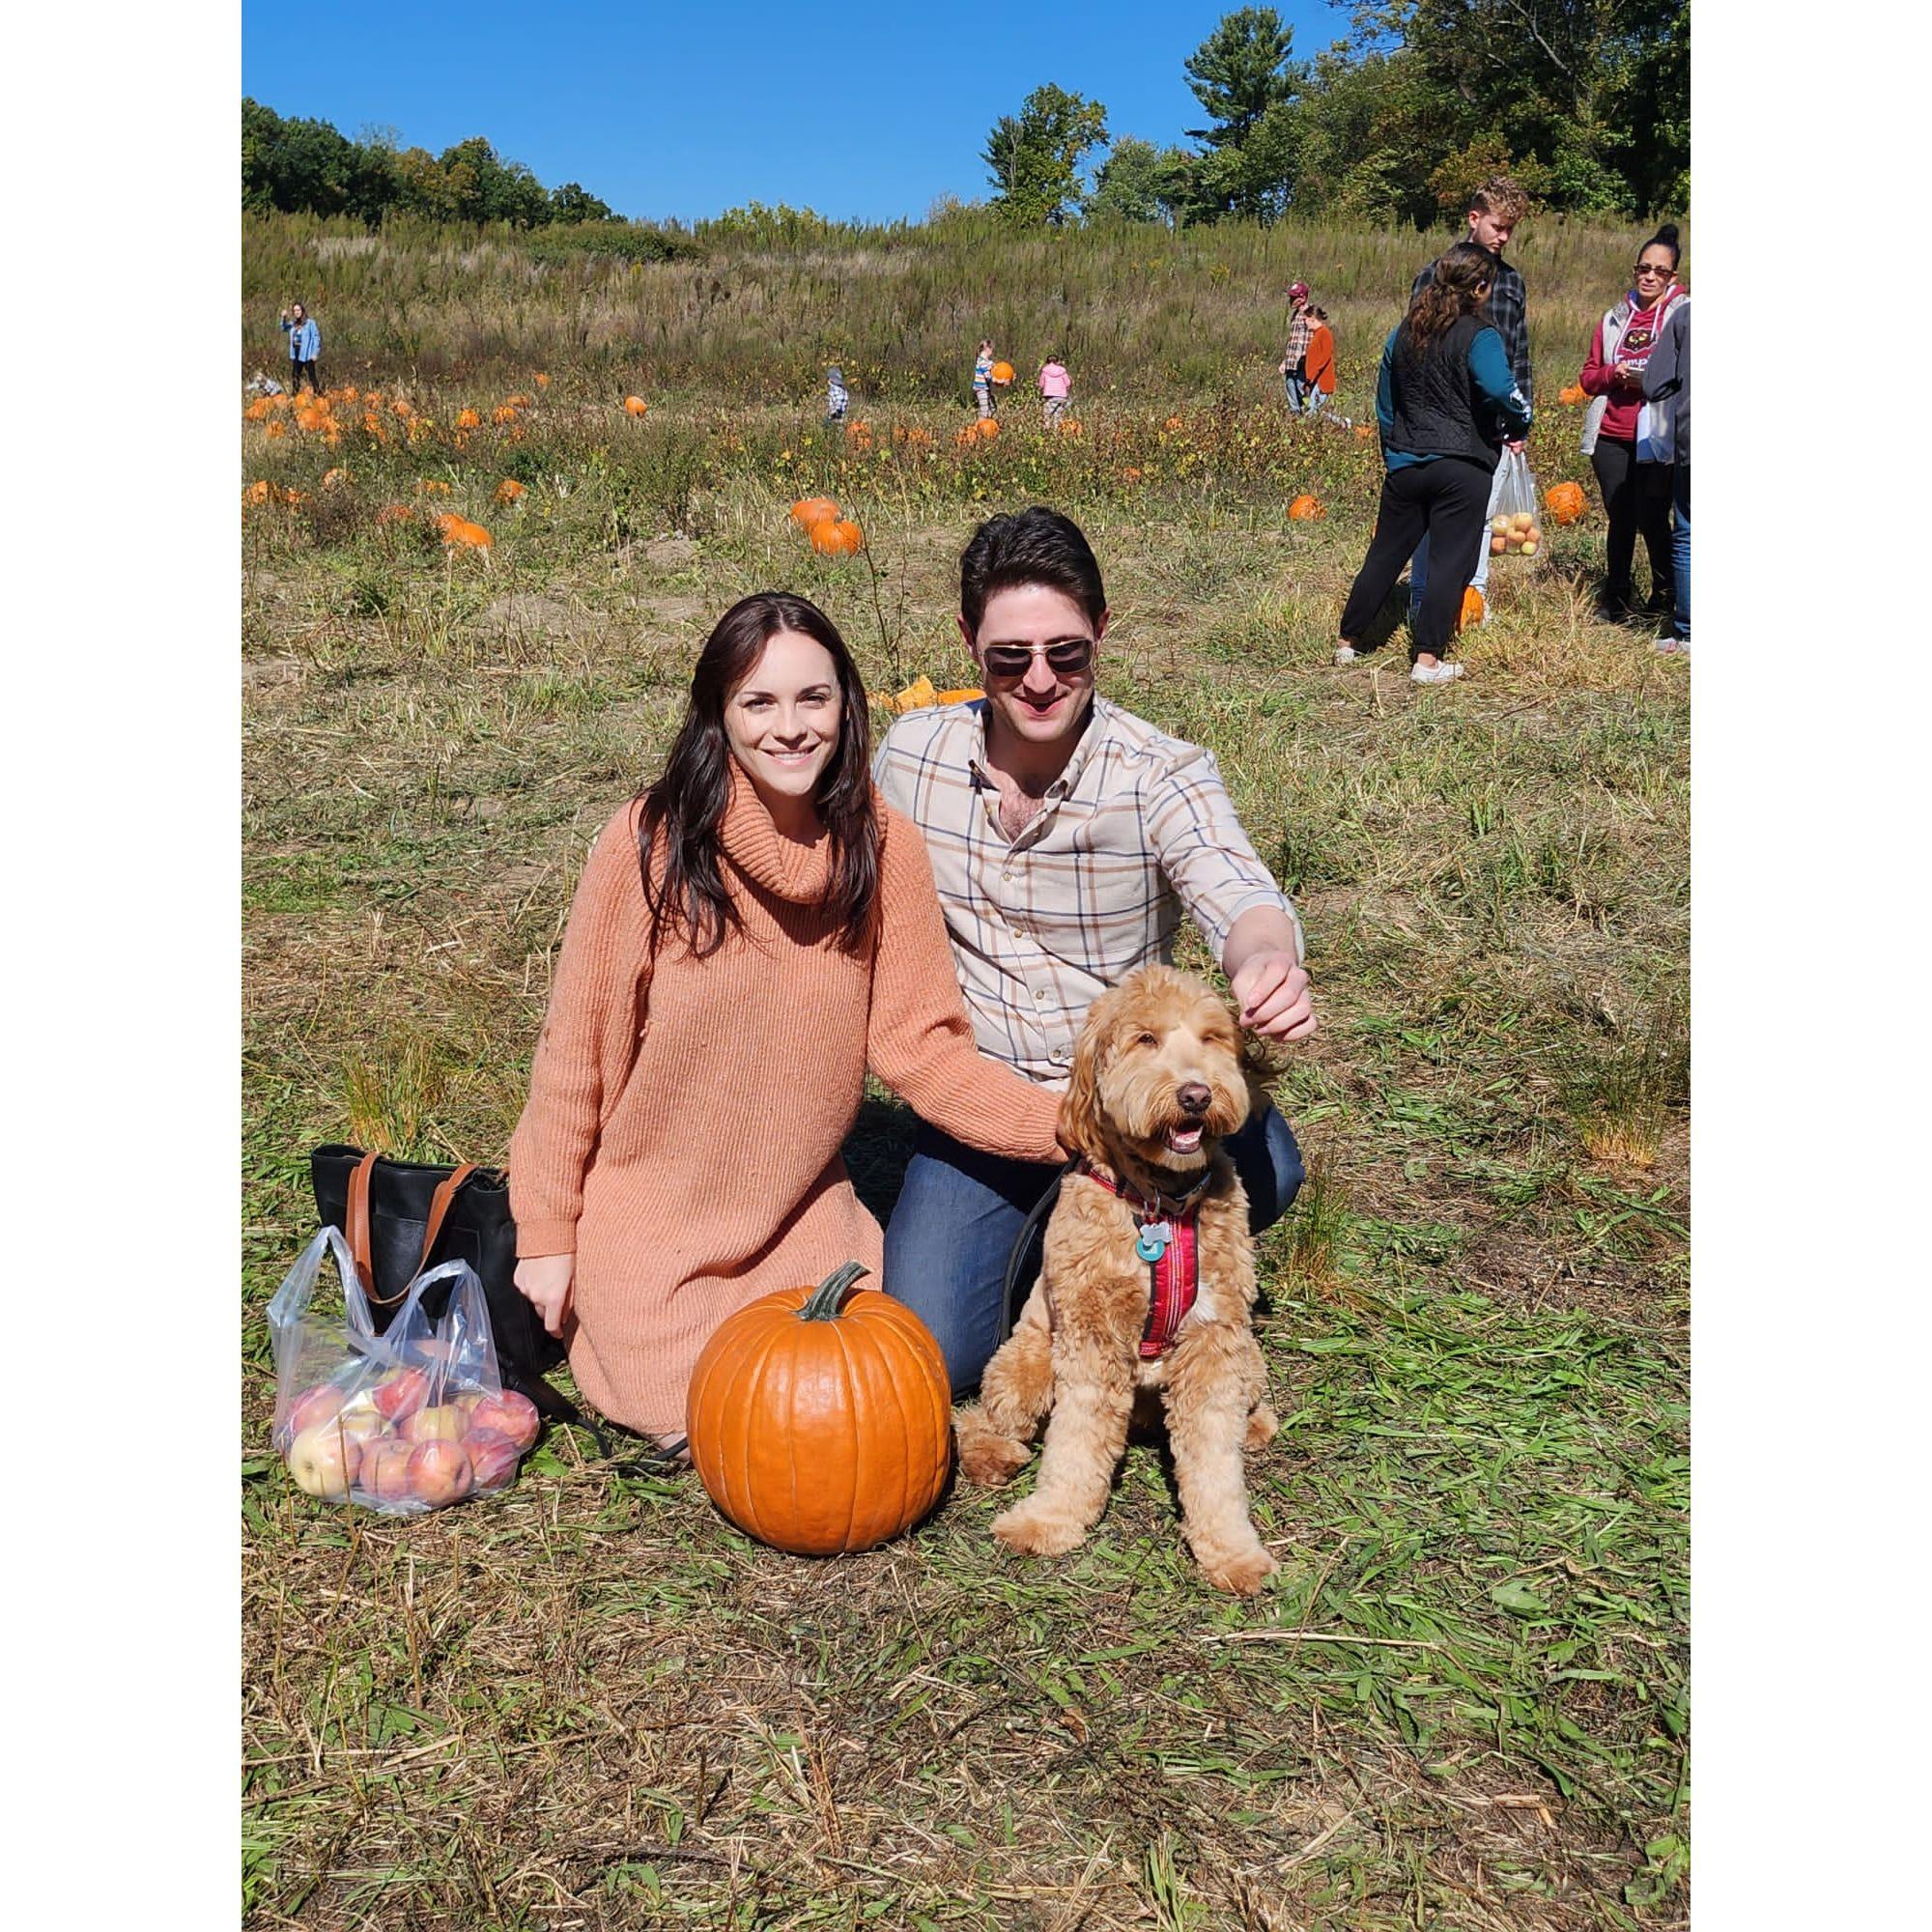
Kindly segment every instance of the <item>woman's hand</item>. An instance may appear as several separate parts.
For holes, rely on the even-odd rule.
[[[574,1271],[575,1254],[565,1254],[525,1258],[518,1263],[513,1278],[516,1287],[537,1311],[547,1331],[554,1337],[560,1337],[569,1308]]]

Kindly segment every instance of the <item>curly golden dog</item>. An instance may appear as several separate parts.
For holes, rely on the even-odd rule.
[[[1251,1596],[1280,1567],[1260,1541],[1249,1514],[1241,1452],[1264,1446],[1278,1429],[1251,1320],[1256,1285],[1246,1192],[1220,1143],[1245,1122],[1255,1101],[1233,1015],[1206,981],[1164,966],[1146,966],[1094,1003],[1077,1042],[1060,1137],[1082,1160],[1065,1179],[1045,1234],[1043,1269],[1010,1336],[986,1368],[979,1404],[956,1416],[960,1469],[980,1486],[1004,1485],[1024,1465],[1041,1418],[1050,1416],[1035,1492],[993,1521],[994,1535],[1019,1552],[1048,1556],[1075,1548],[1102,1515],[1138,1401],[1164,1409],[1187,1541],[1211,1584]]]

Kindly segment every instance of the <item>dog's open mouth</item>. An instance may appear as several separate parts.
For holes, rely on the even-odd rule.
[[[1199,1122],[1170,1125],[1166,1130],[1163,1141],[1172,1153],[1186,1155],[1198,1153],[1204,1140],[1205,1126]]]

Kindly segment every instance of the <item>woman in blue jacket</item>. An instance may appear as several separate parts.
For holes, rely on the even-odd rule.
[[[300,382],[305,378],[314,393],[322,393],[315,366],[320,348],[319,328],[313,318],[309,316],[303,304],[298,301],[281,313],[280,327],[288,336],[291,373],[289,388],[292,396],[298,393]]]
[[[1372,544],[1342,613],[1336,663],[1349,664],[1418,543],[1427,536],[1434,560],[1413,627],[1411,679],[1420,684],[1445,683],[1461,675],[1463,666],[1441,661],[1454,639],[1463,586],[1472,575],[1488,531],[1488,501],[1503,441],[1524,436],[1532,414],[1516,384],[1501,337],[1482,313],[1495,274],[1495,256],[1473,242],[1460,242],[1444,253],[1383,347],[1376,406],[1386,469]]]

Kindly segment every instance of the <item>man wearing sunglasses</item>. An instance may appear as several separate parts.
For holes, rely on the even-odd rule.
[[[980,1050],[1042,1084],[1064,1086],[1087,1006],[1141,964],[1170,960],[1182,912],[1192,916],[1229,980],[1244,1026],[1276,1040],[1303,1039],[1316,1030],[1297,918],[1236,819],[1212,754],[1123,711],[1095,691],[1096,663],[1108,617],[1099,566],[1081,530],[1064,515],[1039,506],[982,524],[962,555],[960,630],[981,674],[984,699],[914,713],[895,723],[873,760],[885,798],[919,824],[926,841],[967,1007]],[[982,1155],[923,1122],[886,1237],[885,1287],[919,1312],[941,1343],[956,1394],[974,1386],[1006,1331],[1006,1268],[1016,1239],[1059,1170]],[[1300,1154],[1287,1122],[1269,1105],[1226,1144],[1249,1192],[1252,1225],[1264,1229],[1286,1212],[1303,1179]],[[1032,1258],[1021,1270],[1022,1290],[1037,1269]]]

